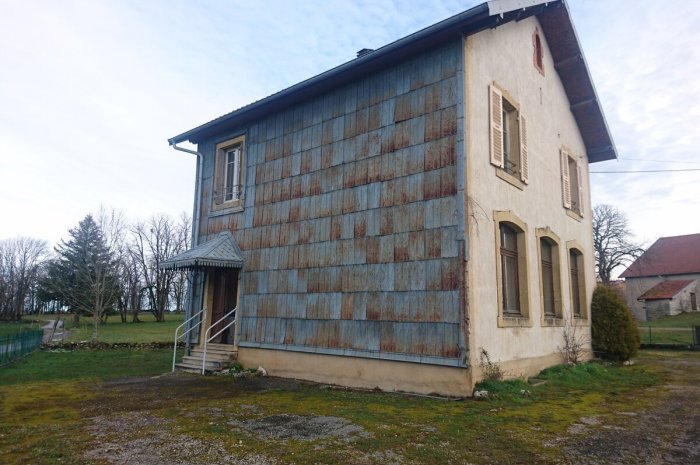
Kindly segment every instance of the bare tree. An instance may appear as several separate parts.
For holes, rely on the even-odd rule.
[[[177,271],[160,269],[160,263],[183,250],[183,244],[178,239],[178,227],[170,217],[161,214],[152,216],[148,222],[138,222],[132,228],[132,240],[131,250],[139,266],[144,282],[151,310],[157,321],[164,321],[165,312],[168,306],[170,296]]]
[[[604,285],[609,285],[614,270],[619,267],[627,265],[643,253],[643,248],[632,240],[632,234],[629,229],[625,214],[611,205],[602,204],[593,207],[593,234],[597,275]]]
[[[107,249],[111,251],[111,255],[115,269],[118,287],[116,298],[114,305],[121,315],[122,322],[126,322],[125,313],[123,306],[122,287],[122,279],[125,262],[128,258],[128,250],[126,239],[128,229],[128,225],[122,211],[100,205],[100,207],[95,218],[97,224],[101,232]],[[102,316],[102,322],[106,322],[109,312],[104,312]]]
[[[171,292],[176,311],[183,311],[185,298],[189,284],[189,273],[185,270],[176,270],[173,282]],[[190,248],[191,228],[192,227],[191,218],[186,213],[182,213],[176,227],[177,241],[181,252]]]
[[[20,236],[13,239],[0,240],[0,319],[7,320],[18,320],[22,317],[28,298],[35,288],[41,265],[48,255],[48,245],[46,241],[38,239]]]

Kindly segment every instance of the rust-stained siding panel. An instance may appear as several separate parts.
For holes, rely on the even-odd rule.
[[[264,119],[236,132],[246,134],[245,209],[241,212],[210,212],[214,168],[213,155],[215,144],[232,136],[228,133],[199,145],[205,155],[202,192],[202,241],[224,229],[230,229],[246,257],[241,288],[239,345],[454,365],[464,364],[465,340],[460,328],[464,321],[461,296],[464,237],[460,237],[460,198],[457,156],[462,126],[461,45],[458,41]]]

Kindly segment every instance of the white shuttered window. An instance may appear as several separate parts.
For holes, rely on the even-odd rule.
[[[584,197],[583,192],[583,187],[582,170],[580,164],[579,157],[573,154],[566,148],[562,148],[560,153],[561,165],[561,178],[563,207],[583,217],[583,201]]]
[[[527,184],[529,181],[527,133],[527,126],[525,117],[520,111],[516,102],[505,96],[503,91],[494,85],[490,85],[489,90],[490,134],[490,163],[499,168],[520,181]]]

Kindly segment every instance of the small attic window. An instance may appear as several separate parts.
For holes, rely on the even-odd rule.
[[[539,30],[535,29],[533,36],[533,63],[535,67],[540,73],[543,77],[545,73],[543,63],[543,51],[542,42]]]

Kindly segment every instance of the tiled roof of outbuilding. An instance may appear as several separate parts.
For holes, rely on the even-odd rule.
[[[660,238],[653,244],[633,263],[620,275],[625,278],[651,276],[659,276],[700,273],[700,234],[692,234],[690,235],[664,237]]]
[[[694,281],[692,280],[673,280],[660,283],[650,289],[638,297],[637,300],[656,300],[671,299]]]

